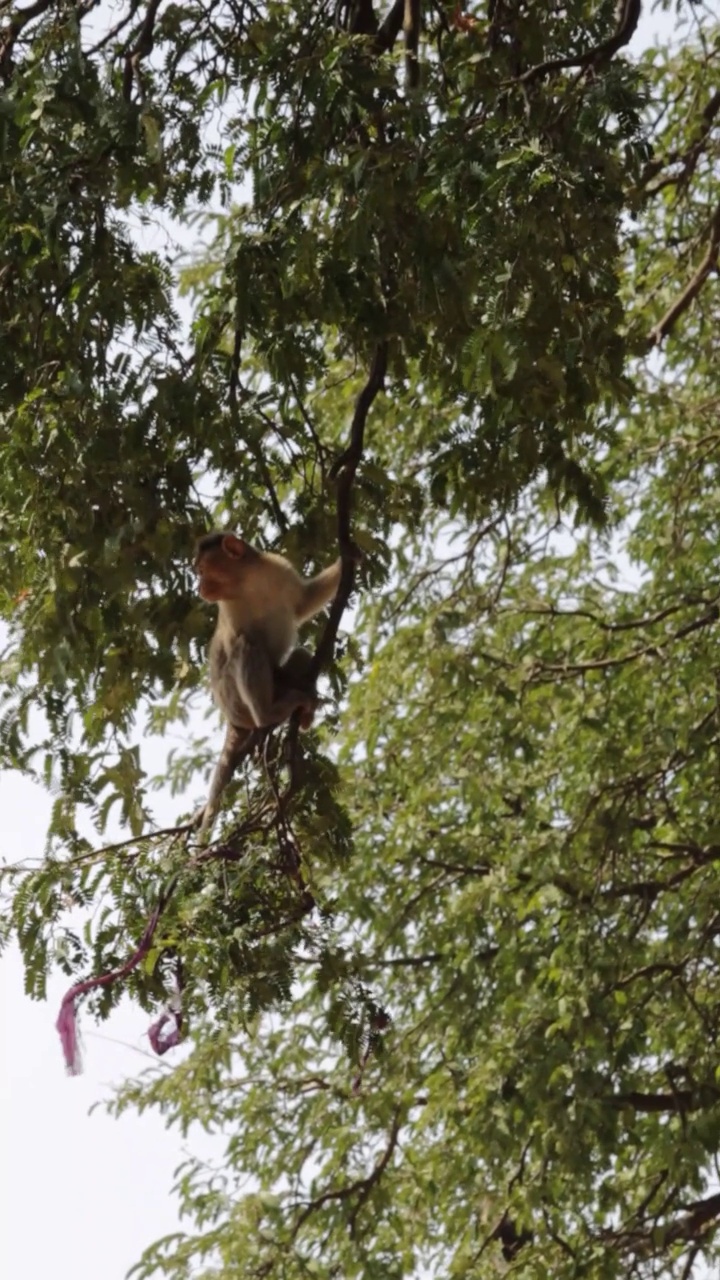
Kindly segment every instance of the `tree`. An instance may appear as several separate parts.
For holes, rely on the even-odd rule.
[[[151,919],[143,957],[126,984],[149,1011],[177,980],[193,1054],[124,1091],[117,1105],[157,1105],[181,1125],[199,1118],[229,1133],[225,1177],[189,1165],[180,1192],[198,1230],[151,1250],[139,1274],[238,1276],[568,1275],[690,1275],[696,1259],[713,1260],[720,1203],[713,1180],[720,1113],[716,1075],[717,685],[715,271],[718,23],[692,5],[693,40],[633,65],[625,55],[641,5],[492,3],[476,12],[408,4],[130,6],[111,31],[89,30],[90,10],[46,3],[6,11],[1,189],[3,462],[0,499],[8,557],[3,764],[43,774],[58,789],[47,856],[40,869],[11,873],[7,920],[23,946],[31,995],[42,996],[49,963],[82,977],[123,966]],[[302,743],[293,727],[266,737],[244,769],[215,844],[199,849],[187,828],[154,833],[138,742],[138,715],[157,733],[186,720],[198,691],[208,621],[185,574],[192,531],[240,513],[244,531],[312,566],[335,540],[346,559],[341,593],[317,638],[332,697],[323,730]],[[175,312],[171,266],[136,246],[130,219],[212,205],[213,245],[182,277],[194,305],[190,346]],[[193,739],[168,765],[171,783],[183,791],[208,761],[206,743]],[[102,832],[117,801],[130,843],[97,849],[77,828],[84,813]],[[351,537],[366,551],[352,636],[339,631],[352,588]],[[82,936],[60,923],[68,901],[96,909]],[[116,982],[95,993],[88,1010],[106,1018],[124,987]],[[236,183],[251,172],[252,199]]]

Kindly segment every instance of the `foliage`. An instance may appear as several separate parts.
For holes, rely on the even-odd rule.
[[[466,14],[452,5],[223,3],[131,6],[106,30],[92,8],[42,0],[22,11],[4,4],[0,154],[1,520],[8,570],[0,598],[10,632],[3,667],[2,764],[36,773],[57,791],[47,855],[38,869],[9,869],[5,927],[21,940],[30,995],[42,997],[49,965],[76,977],[122,965],[159,900],[166,904],[149,954],[127,982],[142,1008],[156,1008],[177,980],[192,1051],[125,1089],[116,1106],[157,1106],[184,1128],[196,1120],[228,1134],[226,1168],[212,1175],[192,1161],[179,1176],[180,1199],[196,1230],[158,1244],[139,1265],[139,1276],[304,1277],[691,1275],[696,1259],[717,1260],[720,1094],[717,1057],[718,680],[716,295],[718,22],[693,5],[694,39],[633,63],[625,53],[641,7],[578,0],[561,6],[498,0]],[[217,842],[202,849],[186,826],[154,832],[140,738],[184,725],[188,747],[170,757],[166,778],[178,793],[199,787],[208,741],[192,734],[209,623],[186,571],[194,531],[237,518],[244,532],[312,567],[336,540],[346,560],[341,598],[317,634],[330,681],[324,728],[301,741],[293,727],[266,737],[234,789]],[[201,213],[214,238],[179,281],[193,312],[190,342],[183,329],[176,264],[141,246],[143,224]],[[349,533],[365,552],[352,637],[337,631],[352,586]],[[101,834],[118,813],[129,840],[99,849],[85,835],[89,818]],[[83,1009],[107,1018],[122,991],[111,985]]]

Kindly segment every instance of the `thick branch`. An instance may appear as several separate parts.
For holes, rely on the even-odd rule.
[[[405,0],[395,0],[392,7],[381,24],[375,39],[375,48],[378,53],[391,51],[403,26],[405,10]]]
[[[642,1248],[647,1253],[656,1254],[674,1243],[682,1241],[692,1241],[709,1230],[715,1230],[717,1226],[717,1219],[720,1214],[720,1194],[716,1194],[705,1199],[693,1202],[686,1213],[669,1222],[663,1223],[654,1223],[650,1230],[614,1233],[614,1238],[620,1245],[634,1249]]]
[[[363,35],[374,35],[377,30],[377,23],[372,0],[357,0],[354,4],[348,6],[347,25],[348,33]]]
[[[720,203],[714,212],[710,225],[710,237],[706,253],[696,272],[679,297],[671,306],[658,324],[651,330],[650,339],[652,345],[658,345],[672,330],[678,319],[689,307],[700,291],[711,271],[717,267],[720,244]]]
[[[352,541],[350,520],[352,491],[356,472],[362,456],[366,421],[371,407],[378,393],[383,390],[387,364],[387,344],[384,340],[377,346],[367,381],[357,397],[350,433],[350,442],[334,466],[333,475],[337,477],[337,504],[338,540],[342,563],[340,584],[309,672],[309,677],[314,680],[332,655],[341,618],[353,589],[357,554]]]
[[[702,1103],[696,1092],[689,1090],[679,1090],[670,1094],[654,1094],[635,1091],[603,1097],[603,1103],[616,1109],[631,1107],[636,1111],[647,1114],[677,1113],[686,1114],[701,1107]],[[712,1102],[708,1101],[707,1105],[716,1105],[716,1096]]]
[[[126,100],[130,100],[133,82],[139,63],[151,53],[154,43],[155,24],[159,8],[162,0],[150,0],[141,29],[134,44],[126,55],[123,76],[123,94]]]
[[[0,32],[0,69],[6,72],[9,67],[10,58],[14,44],[22,31],[31,21],[47,12],[52,4],[52,0],[36,0],[33,4],[21,10],[16,10],[11,16],[9,21]]]
[[[408,89],[412,90],[418,88],[420,77],[420,70],[418,55],[421,20],[421,0],[404,0],[404,6],[403,29],[405,45],[405,63],[406,81]]]

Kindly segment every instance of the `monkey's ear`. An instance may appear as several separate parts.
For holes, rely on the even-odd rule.
[[[222,547],[224,552],[232,558],[240,558],[245,555],[246,549],[246,545],[243,540],[239,538],[234,534],[228,533],[222,538]]]

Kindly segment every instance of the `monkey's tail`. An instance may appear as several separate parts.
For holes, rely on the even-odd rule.
[[[313,616],[336,595],[339,586],[342,567],[342,562],[339,558],[335,563],[322,571],[314,577],[305,581],[303,585],[303,592],[297,617],[298,624],[308,620]]]

